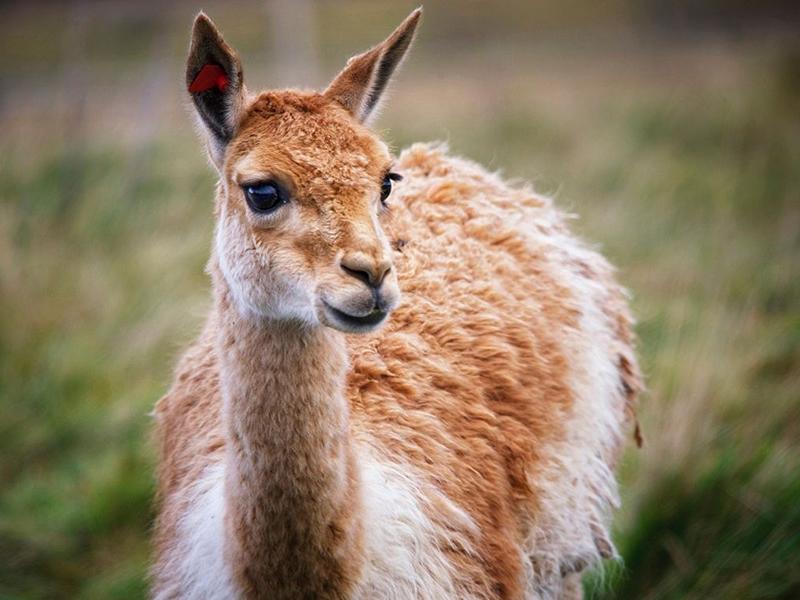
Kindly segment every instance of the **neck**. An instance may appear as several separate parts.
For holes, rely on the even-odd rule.
[[[349,430],[348,408],[343,396],[347,359],[343,335],[330,329],[242,314],[233,302],[227,284],[217,271],[215,278],[216,308],[220,323],[218,347],[226,445],[225,499],[226,503],[226,556],[235,577],[247,597],[261,596],[267,589],[271,598],[333,598],[345,596],[358,574],[362,527],[358,518],[358,487]]]

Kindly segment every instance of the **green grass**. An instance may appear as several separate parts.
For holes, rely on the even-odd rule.
[[[623,506],[614,525],[622,559],[586,576],[588,598],[707,599],[800,597],[800,438],[800,52],[777,37],[723,42],[711,37],[663,42],[645,52],[636,38],[532,36],[518,23],[510,40],[502,32],[515,11],[497,13],[478,39],[468,17],[449,22],[441,5],[432,5],[419,43],[397,85],[380,127],[398,148],[416,140],[447,139],[452,149],[515,177],[527,178],[581,218],[573,225],[612,259],[632,293],[648,390],[640,409],[646,447],[626,453],[621,470]],[[144,598],[153,494],[153,458],[148,412],[169,383],[171,364],[199,327],[209,302],[203,268],[210,244],[212,175],[182,107],[178,85],[190,7],[157,17],[145,12],[131,21],[105,13],[88,16],[86,49],[65,57],[63,40],[23,35],[41,22],[70,22],[68,9],[50,7],[12,14],[14,52],[0,52],[0,73],[19,80],[0,100],[0,361],[0,598]],[[220,6],[217,16],[259,83],[270,78],[256,24],[265,15],[258,6],[243,12]],[[355,47],[328,30],[321,32],[323,64],[360,48],[363,30]],[[341,9],[343,15],[366,14],[381,29],[402,7],[380,12],[354,1]]]

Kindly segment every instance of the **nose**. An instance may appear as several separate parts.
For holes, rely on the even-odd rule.
[[[371,260],[367,257],[363,255],[346,255],[341,259],[340,264],[343,271],[349,275],[363,282],[370,287],[375,289],[379,288],[388,274],[391,270],[391,264],[389,260],[385,259]]]

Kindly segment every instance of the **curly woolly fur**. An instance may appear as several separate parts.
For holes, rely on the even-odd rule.
[[[157,598],[580,598],[580,572],[600,559],[616,556],[607,525],[618,500],[614,470],[627,430],[635,426],[634,406],[641,384],[634,352],[626,296],[607,261],[568,232],[564,213],[528,187],[515,188],[473,162],[449,155],[444,145],[413,145],[391,167],[403,176],[379,225],[341,190],[372,187],[389,158],[383,145],[336,102],[316,93],[275,92],[248,99],[221,169],[217,197],[217,243],[209,265],[216,301],[202,334],[178,363],[174,385],[156,407],[160,452],[159,498],[153,595]],[[290,285],[271,271],[276,263],[292,265],[293,282],[323,272],[343,250],[370,242],[371,256],[388,255],[402,297],[382,329],[348,336],[306,306]],[[282,174],[293,182],[299,212],[310,195],[334,203],[322,235],[291,236],[291,248],[280,241],[300,226],[293,216],[263,229],[251,225],[233,182],[254,163],[271,164],[285,156]],[[264,299],[287,301],[293,316],[278,318]],[[376,225],[368,241],[344,222]],[[279,291],[258,289],[252,266]],[[326,189],[314,175],[336,172],[336,180]],[[232,251],[240,237],[250,245]]]

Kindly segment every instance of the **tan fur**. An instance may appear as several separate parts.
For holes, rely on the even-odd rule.
[[[612,394],[591,401],[610,414],[612,429],[580,449],[613,469],[622,443],[621,426],[633,422],[636,393],[641,389],[626,301],[605,260],[570,237],[561,212],[528,189],[514,189],[473,163],[448,156],[442,147],[417,145],[403,153],[391,168],[403,176],[376,228],[378,185],[393,160],[383,145],[340,100],[322,94],[281,91],[250,98],[239,116],[237,133],[225,150],[217,196],[218,247],[209,263],[216,304],[197,343],[181,359],[172,388],[156,407],[160,447],[159,496],[154,594],[159,597],[183,597],[187,588],[175,575],[182,523],[193,510],[190,490],[214,465],[225,465],[225,559],[238,594],[244,597],[295,598],[346,598],[365,595],[372,557],[366,540],[375,523],[365,522],[365,488],[358,467],[368,448],[405,470],[426,499],[424,511],[437,531],[452,532],[452,542],[435,544],[452,570],[459,597],[510,598],[559,596],[581,597],[576,574],[598,557],[613,555],[605,514],[614,502],[613,482],[564,471],[558,453],[572,452],[570,440],[588,440],[585,422],[594,419],[577,397],[584,353],[605,356],[616,376]],[[357,311],[365,300],[359,283],[339,270],[338,260],[354,252],[370,263],[391,262],[386,294],[397,306],[382,329],[362,335],[346,335],[330,327],[318,299],[331,297]],[[267,225],[252,219],[238,186],[247,178],[268,176],[292,189],[292,207]],[[304,322],[302,317],[251,313],[279,297],[301,302],[294,288],[309,289],[319,323]],[[589,516],[591,550],[571,546],[559,519],[572,511]],[[592,340],[585,325],[587,302],[603,316],[596,324],[609,338]],[[590,500],[565,500],[562,516],[552,502],[574,486],[589,489]]]

